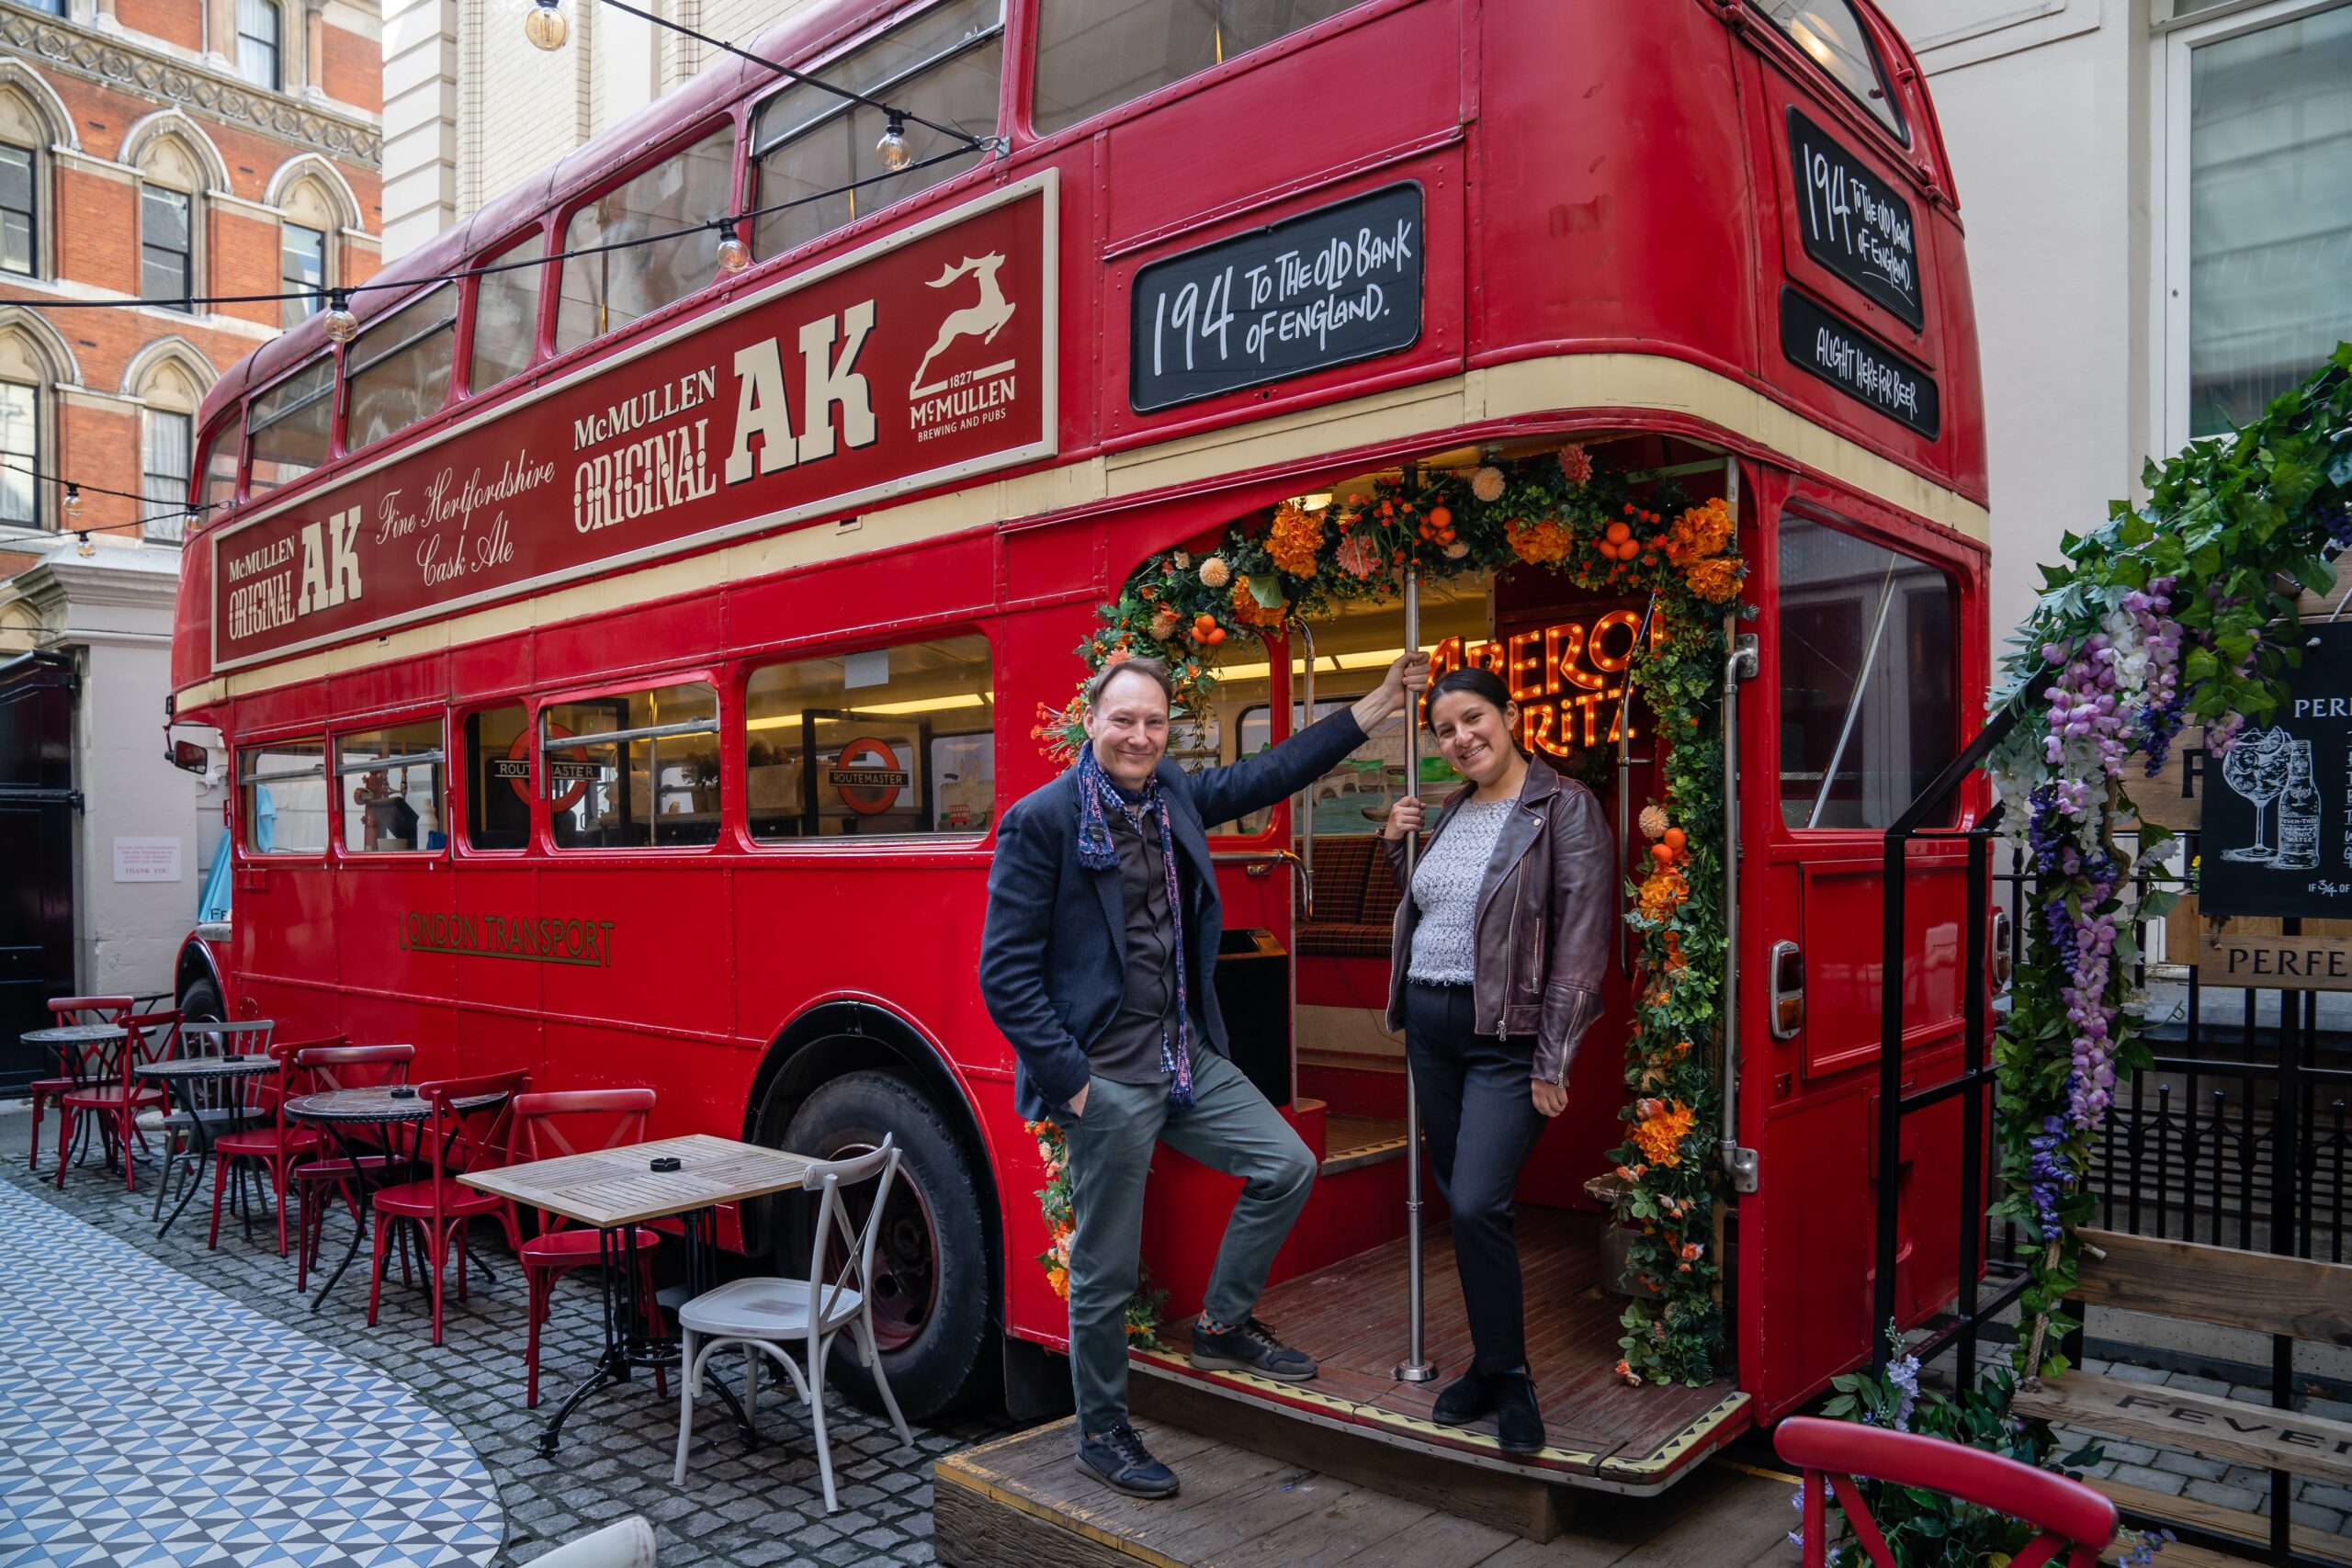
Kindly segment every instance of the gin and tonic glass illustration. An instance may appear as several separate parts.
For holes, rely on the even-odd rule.
[[[2244,736],[2230,750],[2223,763],[2223,778],[2232,789],[2254,804],[2256,811],[2253,842],[2227,850],[2222,858],[2232,862],[2269,863],[2278,852],[2266,839],[2266,820],[2270,804],[2285,790],[2294,750],[2293,739],[2284,728],[2272,728]]]

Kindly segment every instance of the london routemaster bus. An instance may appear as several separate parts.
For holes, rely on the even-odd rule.
[[[1918,1323],[1953,1295],[1958,1272],[1957,1102],[1906,1121],[1895,1168],[1879,1160],[1881,832],[1951,756],[1987,685],[1985,464],[1971,299],[1952,176],[1913,55],[1863,0],[820,0],[756,41],[754,53],[909,110],[905,172],[877,179],[884,114],[743,60],[709,72],[385,269],[340,344],[312,317],[227,373],[205,403],[173,662],[177,721],[217,727],[234,765],[234,916],[183,953],[187,1005],[420,1046],[420,1073],[526,1068],[540,1087],[651,1084],[660,1124],[828,1154],[892,1136],[908,1156],[878,1303],[890,1382],[911,1415],[1036,1381],[1068,1321],[1044,1269],[1043,1167],[975,978],[995,821],[1057,769],[1032,730],[1084,674],[1075,650],[1139,564],[1280,504],[1576,445],[1732,507],[1758,647],[1737,682],[1734,1035],[1724,1088],[1736,1110],[1723,1232],[1731,1363],[1713,1387],[1626,1387],[1590,1179],[1611,1167],[1635,979],[1623,963],[1519,1193],[1534,1351],[1554,1445],[1522,1467],[1566,1482],[1640,1492],[1870,1358],[1872,1195],[1898,1187],[1897,1316]],[[1405,1350],[1403,1052],[1381,1026],[1395,885],[1370,840],[1396,791],[1447,788],[1387,734],[1295,800],[1214,837],[1236,1052],[1325,1163],[1273,1287],[1294,1307],[1344,1302],[1347,1343],[1268,1308],[1326,1367],[1321,1383],[1275,1391],[1213,1376],[1218,1393],[1505,1463],[1489,1438],[1435,1427],[1386,1370]],[[1542,645],[1553,668],[1523,691],[1560,740],[1600,746],[1639,617],[1545,572],[1505,570],[1432,588],[1418,604],[1421,642]],[[1392,596],[1232,642],[1185,761],[1234,761],[1364,691],[1404,643],[1404,604]],[[1964,869],[1929,845],[1910,862],[1901,1081],[1932,1080],[1959,1053]],[[1145,1253],[1171,1319],[1196,1305],[1232,1183],[1161,1152]],[[1658,791],[1657,746],[1595,777],[1612,820]],[[1340,235],[1373,244],[1378,296],[1311,262]],[[596,250],[749,212],[744,269],[719,267],[712,231]],[[1234,280],[1250,255],[1285,283],[1279,310]],[[784,1226],[749,1216],[740,1242],[757,1259]]]

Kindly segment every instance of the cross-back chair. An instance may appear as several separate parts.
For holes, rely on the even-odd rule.
[[[170,1058],[178,1052],[183,1017],[177,1010],[122,1014],[118,1021],[126,1032],[122,1041],[97,1045],[83,1055],[74,1086],[60,1099],[62,1116],[56,1185],[62,1190],[77,1133],[85,1118],[121,1156],[127,1190],[135,1190],[135,1164],[131,1152],[132,1142],[145,1143],[136,1122],[141,1113],[164,1106],[167,1097],[163,1085],[137,1077],[136,1066]]]
[[[76,1047],[60,1050],[57,1073],[34,1079],[28,1086],[31,1110],[31,1127],[28,1170],[40,1170],[40,1127],[46,1107],[61,1102],[65,1093],[80,1085],[78,1066],[82,1054]],[[61,997],[50,998],[45,1005],[52,1015],[52,1027],[112,1023],[134,1010],[134,998],[127,995]],[[71,1120],[66,1119],[61,1136],[70,1129]]]
[[[432,1310],[432,1343],[439,1345],[443,1338],[445,1280],[451,1245],[456,1247],[458,1301],[467,1300],[467,1250],[464,1233],[470,1219],[482,1214],[498,1218],[516,1253],[522,1250],[510,1201],[466,1185],[458,1179],[465,1173],[494,1168],[509,1162],[514,1099],[528,1089],[528,1074],[520,1070],[423,1083],[417,1092],[432,1110],[420,1153],[425,1172],[421,1179],[378,1190],[371,1200],[375,1220],[368,1324],[377,1323],[381,1286],[394,1226],[404,1221],[423,1231]]]
[[[322,1135],[315,1157],[299,1160],[290,1167],[289,1180],[296,1198],[298,1291],[307,1289],[308,1270],[316,1264],[332,1201],[340,1194],[357,1226],[366,1224],[361,1183],[406,1160],[397,1150],[376,1148],[352,1138],[331,1145]],[[405,1083],[416,1050],[411,1043],[353,1045],[340,1033],[318,1042],[302,1043],[290,1050],[286,1100],[334,1089],[383,1087]]]
[[[183,1188],[199,1177],[216,1139],[242,1129],[249,1120],[248,1081],[232,1078],[183,1081],[176,1092],[177,1104],[141,1112],[139,1126],[158,1132],[164,1141],[164,1172],[158,1181],[153,1218],[160,1220],[171,1177],[176,1173]],[[273,1020],[249,1020],[232,1022],[206,1020],[183,1020],[179,1055],[183,1059],[220,1058],[268,1053],[276,1025]]]

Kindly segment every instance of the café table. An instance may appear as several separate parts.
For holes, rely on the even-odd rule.
[[[350,1163],[360,1188],[360,1215],[346,1252],[313,1298],[311,1310],[315,1313],[356,1258],[365,1234],[369,1198],[378,1186],[389,1183],[386,1175],[420,1163],[424,1124],[432,1114],[431,1103],[409,1085],[379,1085],[321,1091],[288,1099],[283,1109],[287,1117],[319,1128],[338,1157]],[[455,1110],[469,1111],[497,1103],[502,1095],[471,1096],[447,1101]],[[357,1132],[372,1126],[379,1134],[373,1143],[356,1141]],[[486,1280],[492,1278],[489,1267],[475,1257]],[[370,1181],[371,1159],[380,1179]]]
[[[267,1054],[244,1054],[222,1056],[176,1057],[132,1066],[133,1076],[163,1083],[180,1104],[192,1149],[179,1156],[187,1174],[179,1201],[157,1230],[159,1240],[183,1213],[200,1184],[201,1172],[212,1157],[211,1142],[215,1131],[239,1131],[249,1118],[243,1111],[202,1103],[202,1092],[274,1072],[279,1064]],[[165,1143],[165,1176],[170,1171],[169,1142]],[[158,1206],[163,1199],[159,1179]],[[174,1129],[167,1123],[166,1135]]]
[[[800,1188],[809,1157],[699,1133],[503,1167],[459,1177],[469,1185],[598,1230],[605,1347],[592,1375],[569,1396],[549,1420],[539,1443],[543,1456],[554,1454],[566,1419],[595,1393],[628,1381],[633,1368],[679,1368],[678,1342],[650,1328],[636,1234],[647,1222],[675,1218],[683,1226],[688,1297],[716,1287],[718,1206]],[[754,1437],[753,1425],[729,1388],[714,1383],[747,1438]],[[673,1159],[675,1169],[654,1168]]]
[[[87,1023],[48,1027],[21,1032],[20,1043],[49,1053],[58,1064],[58,1076],[72,1078],[110,1079],[116,1072],[116,1052],[129,1037],[125,1026],[110,1023]],[[94,1047],[100,1048],[99,1063],[94,1072],[85,1073],[82,1064],[85,1053]],[[113,1168],[113,1142],[102,1126],[101,1136],[105,1139],[109,1170]],[[70,1115],[59,1131],[62,1138],[74,1123]]]

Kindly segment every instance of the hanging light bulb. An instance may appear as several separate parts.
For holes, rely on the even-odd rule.
[[[876,142],[876,151],[885,168],[893,173],[903,171],[911,160],[911,152],[905,135],[904,115],[899,111],[893,110],[888,113],[886,130]]]
[[[721,237],[716,249],[717,263],[721,274],[731,275],[741,273],[751,265],[750,249],[737,234],[731,222],[721,227]]]
[[[96,551],[86,531],[75,531],[77,555],[85,558],[94,558]]]
[[[79,520],[84,509],[84,500],[78,484],[68,483],[62,500],[62,512],[69,521]]]
[[[357,336],[358,326],[356,317],[349,309],[347,294],[340,289],[330,292],[329,308],[322,317],[323,331],[328,340],[339,344],[348,344]]]
[[[568,22],[556,0],[536,0],[525,21],[525,31],[529,41],[539,50],[551,51],[562,48],[568,37]]]

